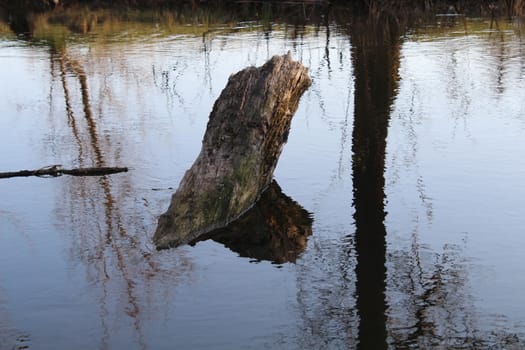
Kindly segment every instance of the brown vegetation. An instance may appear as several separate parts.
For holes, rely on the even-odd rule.
[[[247,6],[253,9],[269,6],[276,8],[294,6],[307,6],[328,7],[333,6],[351,8],[353,12],[369,14],[375,14],[385,12],[397,15],[411,13],[440,13],[455,14],[492,15],[520,16],[524,14],[525,0],[487,0],[483,1],[471,0],[355,0],[351,1],[339,0],[288,0],[284,1],[266,0],[24,0],[20,1],[0,0],[0,7],[12,11],[39,12],[53,9],[57,7],[86,6],[98,8],[105,7],[120,7],[148,9],[171,8],[188,8],[193,10],[204,7],[229,7],[234,11],[244,11]]]

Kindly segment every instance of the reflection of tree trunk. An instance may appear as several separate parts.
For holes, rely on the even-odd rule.
[[[295,262],[299,254],[306,248],[307,238],[312,232],[312,218],[308,212],[282,192],[278,184],[274,181],[263,193],[255,205],[240,218],[224,228],[219,229],[201,237],[197,241],[212,239],[224,245],[242,256],[260,260],[267,260],[276,263]]]
[[[77,144],[79,148],[79,154],[78,159],[80,164],[82,165],[83,155],[83,146],[79,135],[79,131],[76,122],[72,106],[70,92],[67,83],[67,78],[65,62],[65,57],[66,57],[64,53],[57,53],[57,58],[59,62],[60,73],[61,81],[63,89],[65,102],[66,112],[68,119],[68,123],[72,129],[73,135]],[[52,57],[53,60],[53,54]]]
[[[112,192],[112,183],[107,177],[103,177],[99,179],[103,197],[101,201],[104,209],[104,217],[105,229],[99,226],[100,222],[95,223],[100,235],[94,239],[94,243],[90,243],[82,249],[91,249],[90,244],[94,244],[97,251],[95,262],[100,273],[103,292],[100,301],[100,314],[103,331],[100,348],[107,349],[110,335],[108,318],[107,299],[110,294],[108,284],[113,276],[110,276],[111,259],[107,258],[107,250],[111,252],[116,262],[116,268],[124,282],[125,293],[127,300],[126,314],[133,319],[133,323],[140,348],[145,350],[146,346],[143,338],[140,314],[140,308],[134,279],[138,277],[129,270],[136,264],[128,261],[130,252],[125,247],[124,242],[134,248],[140,246],[137,238],[128,234],[122,222],[122,216],[115,205],[116,201]],[[79,164],[85,162],[87,157],[95,159],[88,159],[101,169],[105,161],[105,153],[97,131],[97,122],[93,115],[86,71],[80,62],[70,58],[63,47],[59,50],[55,49],[52,56],[59,61],[59,67],[65,99],[65,104],[68,121],[79,149]],[[84,145],[81,137],[82,133],[74,116],[73,109],[74,105],[71,92],[67,84],[67,71],[71,72],[78,79],[81,103],[87,127],[88,145],[85,149],[91,148],[92,152],[83,152]],[[153,267],[150,263],[147,252],[138,250],[139,256]],[[74,201],[79,202],[95,199],[82,196]],[[94,232],[84,228],[80,234],[88,236]]]
[[[202,235],[225,226],[248,210],[256,201],[262,192],[270,183],[279,157],[288,135],[292,117],[298,107],[299,99],[311,83],[305,67],[291,59],[290,55],[275,56],[260,68],[249,67],[230,77],[227,85],[216,102],[211,113],[200,154],[192,166],[186,173],[173,197],[168,211],[159,218],[159,223],[153,239],[158,248],[165,248],[186,243]]]
[[[88,125],[88,130],[90,135],[91,141],[92,146],[95,154],[95,165],[99,167],[104,164],[102,152],[99,145],[97,129],[96,123],[93,117],[93,114],[89,97],[89,91],[87,83],[87,77],[86,73],[82,67],[77,61],[69,60],[71,68],[78,78],[80,85],[82,100],[86,121]]]
[[[356,234],[355,241],[357,255],[356,280],[357,307],[360,318],[359,335],[359,349],[387,349],[386,314],[387,306],[385,298],[386,278],[386,230],[384,224],[385,213],[384,206],[384,169],[387,132],[390,108],[397,84],[398,78],[399,52],[398,31],[386,20],[380,23],[368,20],[354,22],[351,35],[353,51],[353,62],[355,78],[355,109],[353,137],[353,178]]]

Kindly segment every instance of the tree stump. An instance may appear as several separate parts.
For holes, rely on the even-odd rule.
[[[307,69],[298,62],[293,61],[289,53],[283,56],[275,56],[259,68],[249,67],[231,76],[225,88],[215,103],[209,119],[200,154],[191,167],[185,174],[176,192],[173,196],[168,211],[160,216],[153,240],[158,249],[172,247],[187,243],[202,235],[226,226],[251,208],[265,189],[269,186],[279,157],[288,136],[292,117],[296,110],[301,96],[311,84]]]

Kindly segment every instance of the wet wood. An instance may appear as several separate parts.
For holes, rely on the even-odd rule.
[[[292,117],[296,110],[301,96],[311,84],[307,69],[298,62],[292,61],[290,54],[283,56],[275,56],[260,68],[249,67],[231,76],[225,88],[216,102],[210,115],[200,154],[190,169],[186,172],[176,192],[173,196],[167,212],[160,216],[158,224],[153,240],[158,248],[166,248],[188,243],[201,235],[226,226],[251,208],[272,180],[274,170],[289,132]]]
[[[52,166],[34,170],[23,170],[12,172],[0,172],[0,178],[26,177],[33,176],[37,176],[41,177],[46,176],[55,177],[63,175],[80,176],[99,176],[112,174],[129,171],[127,167],[95,167],[85,168],[63,169],[57,165]]]

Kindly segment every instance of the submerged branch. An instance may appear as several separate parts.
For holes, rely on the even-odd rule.
[[[23,170],[12,172],[0,172],[0,178],[24,177],[35,176],[40,176],[38,177],[47,176],[56,177],[64,174],[74,176],[99,176],[112,174],[129,171],[127,167],[97,167],[85,168],[63,169],[58,165],[52,165],[54,166],[45,167],[40,169],[34,170]]]

